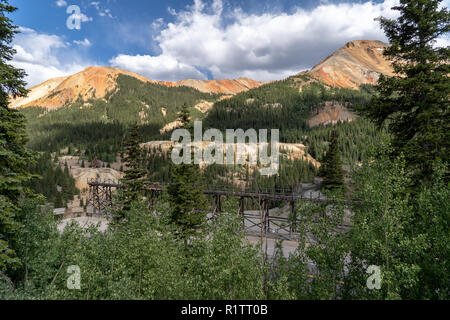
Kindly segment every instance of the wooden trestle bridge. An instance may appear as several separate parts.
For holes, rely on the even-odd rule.
[[[212,196],[213,202],[211,212],[208,216],[209,220],[213,219],[216,215],[222,212],[222,199],[228,197],[234,197],[239,199],[239,214],[242,218],[247,234],[251,235],[278,238],[289,240],[293,240],[297,239],[295,228],[298,220],[294,217],[295,203],[299,201],[318,203],[327,203],[330,201],[318,192],[316,197],[313,197],[311,192],[309,197],[304,196],[303,192],[285,189],[271,190],[260,190],[258,191],[245,189],[233,188],[226,186],[212,186],[204,185],[204,194]],[[120,189],[121,185],[118,181],[106,180],[102,181],[94,179],[88,179],[89,191],[88,204],[94,208],[94,213],[99,214],[103,214],[107,209],[113,205],[113,189]],[[290,217],[275,216],[270,214],[269,205],[270,201],[282,201],[290,204]],[[151,183],[145,188],[148,192],[149,204],[153,204],[156,198],[167,188],[168,184],[163,184],[157,183]],[[259,210],[244,211],[245,199],[251,199],[253,204],[255,201]]]

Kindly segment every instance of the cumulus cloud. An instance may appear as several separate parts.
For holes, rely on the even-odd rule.
[[[173,81],[190,78],[201,79],[206,79],[206,76],[194,67],[179,61],[169,56],[163,55],[159,56],[139,55],[134,56],[121,54],[109,61],[114,66],[120,67],[132,71],[140,73],[142,75],[151,79],[160,79],[169,81]]]
[[[75,48],[72,48],[70,43],[65,42],[60,36],[41,33],[39,33],[32,29],[26,28],[19,28],[20,33],[14,38],[13,47],[16,51],[11,63],[17,67],[25,70],[29,76],[25,77],[29,87],[33,86],[51,78],[63,76],[79,72],[88,66],[87,61],[83,61],[78,55]],[[80,42],[83,43],[90,40],[86,39]]]
[[[88,41],[90,40],[86,38],[83,40],[74,40],[73,43],[80,46],[88,47],[92,45],[90,41]]]
[[[63,0],[58,0],[57,2],[56,0],[56,5],[59,7],[65,7],[67,6],[67,2]]]
[[[100,8],[100,2],[96,1],[97,2],[91,2],[90,5],[94,6],[98,11]]]
[[[390,8],[398,3],[398,0],[385,0],[379,4],[368,0],[364,2],[334,4],[330,1],[320,1],[315,8],[309,9],[295,8],[288,13],[277,13],[249,14],[238,8],[231,9],[219,0],[210,1],[194,0],[193,4],[182,10],[166,9],[170,12],[169,23],[161,18],[149,22],[142,30],[149,30],[144,36],[136,30],[136,26],[131,24],[121,26],[118,33],[127,35],[122,37],[126,43],[134,43],[146,48],[154,44],[157,48],[150,48],[155,55],[145,54],[131,55],[121,52],[109,61],[112,65],[139,73],[151,79],[172,81],[189,78],[204,79],[210,74],[215,78],[230,78],[247,77],[259,80],[274,80],[284,78],[310,68],[350,40],[369,39],[387,41],[375,18],[381,16],[394,18],[398,12],[393,12]],[[61,36],[39,33],[29,28],[20,28],[21,34],[17,35],[13,44],[17,52],[13,61],[16,66],[25,69],[28,74],[27,81],[33,85],[53,77],[61,76],[77,72],[94,63],[82,59],[80,47],[89,47],[92,43],[87,39],[66,42]],[[110,10],[102,8],[99,1],[94,1],[89,4],[97,9],[98,14],[110,14]],[[442,46],[449,45],[450,41],[447,36],[438,40],[437,45]],[[92,18],[82,15],[82,22],[92,21]],[[56,2],[62,5],[63,0]],[[444,2],[447,6],[450,0]]]
[[[299,8],[290,13],[280,13],[248,14],[239,9],[225,12],[222,0],[215,0],[211,3],[195,0],[193,4],[182,11],[176,11],[168,7],[169,12],[173,15],[174,21],[162,26],[159,21],[154,21],[161,31],[154,39],[161,50],[160,56],[147,56],[144,60],[141,55],[136,57],[140,64],[131,64],[132,56],[120,56],[121,59],[114,58],[110,61],[121,67],[133,66],[135,72],[170,76],[170,78],[181,79],[186,70],[192,70],[191,75],[205,75],[198,70],[209,70],[215,78],[232,78],[246,76],[261,80],[281,79],[309,68],[349,41],[359,39],[369,39],[387,41],[375,18],[382,16],[394,18],[395,14],[390,8],[399,2],[395,0],[386,0],[380,4],[375,2],[333,4],[323,1],[316,7],[310,10]],[[171,61],[184,68],[182,74],[177,74],[179,68],[169,69],[175,73],[166,74],[163,70],[169,71],[164,64],[159,65],[154,61]]]
[[[160,30],[160,29],[163,25],[164,24],[164,20],[163,18],[159,18],[155,20],[154,20],[152,24],[152,28],[155,30]]]
[[[82,22],[89,22],[93,21],[93,19],[92,17],[88,17],[86,14],[82,13],[78,14],[72,14],[71,17],[76,20],[78,20]]]

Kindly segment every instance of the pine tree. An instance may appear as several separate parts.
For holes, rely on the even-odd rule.
[[[1,0],[0,5],[0,119],[0,271],[4,270],[9,267],[17,266],[19,262],[10,246],[11,241],[20,226],[19,219],[20,214],[19,205],[20,198],[24,196],[32,196],[31,190],[25,187],[32,177],[28,170],[29,164],[34,162],[34,156],[24,147],[27,141],[24,116],[17,111],[8,108],[9,96],[25,96],[27,92],[24,80],[25,72],[6,63],[11,60],[16,51],[10,45],[17,30],[17,26],[13,25],[12,20],[5,15],[14,12],[17,8],[10,6],[6,0]]]
[[[168,187],[169,201],[171,205],[171,220],[180,230],[182,237],[186,238],[195,233],[198,228],[205,222],[206,212],[206,200],[203,193],[202,178],[198,165],[190,164],[181,164],[173,167],[171,174],[171,185]]]
[[[190,117],[190,113],[186,104],[187,103],[184,103],[181,110],[180,115],[180,120],[182,124],[182,127],[186,129],[189,129]]]
[[[55,199],[55,203],[54,204],[55,208],[62,208],[64,206],[63,195],[62,197],[62,192],[57,192]]]
[[[435,46],[438,37],[450,31],[450,16],[447,8],[438,9],[443,0],[401,0],[399,5],[392,9],[400,12],[400,17],[396,20],[380,18],[381,25],[390,41],[391,46],[385,50],[384,55],[393,62],[395,77],[381,76],[377,88],[377,94],[372,103],[362,111],[381,126],[386,122],[393,136],[393,144],[395,155],[402,153],[406,156],[407,167],[413,172],[415,183],[427,180],[431,175],[433,163],[439,158],[448,164],[450,151],[448,147],[450,140],[449,115],[450,67],[448,63],[450,56],[450,47],[440,48]]]
[[[171,174],[171,184],[168,189],[168,193],[170,197],[169,201],[171,205],[171,221],[179,228],[182,237],[186,240],[190,235],[194,234],[199,227],[205,222],[206,214],[206,200],[203,193],[202,178],[199,166],[195,164],[188,164],[182,163],[172,167]],[[181,120],[184,128],[189,130],[189,122],[190,116],[186,105],[184,103],[181,114]]]
[[[127,170],[125,170],[125,175],[121,180],[123,187],[120,198],[123,204],[123,211],[128,211],[131,207],[131,203],[135,201],[141,200],[142,196],[144,195],[145,179],[147,173],[143,166],[144,161],[143,156],[143,151],[140,146],[141,138],[138,125],[136,123],[132,129],[129,137],[125,144],[125,150],[122,154],[123,157],[122,162],[126,164]]]
[[[340,156],[339,146],[338,139],[338,134],[334,129],[331,134],[331,138],[329,148],[324,158],[324,162],[321,168],[321,174],[324,178],[323,183],[324,188],[330,190],[334,190],[338,189],[342,190],[344,187],[344,172],[342,166],[342,162]]]

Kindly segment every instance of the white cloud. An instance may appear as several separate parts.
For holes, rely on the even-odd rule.
[[[436,39],[435,46],[436,47],[449,47],[450,45],[450,37],[448,36],[443,36],[443,37]]]
[[[168,7],[168,10],[167,8],[169,14],[174,15],[172,16],[176,16],[177,12],[176,14],[176,10],[170,7]]]
[[[107,9],[102,9],[100,6],[100,2],[96,1],[92,2],[90,2],[90,5],[95,7],[99,16],[104,17],[114,18],[114,17],[111,12],[111,10],[106,8]]]
[[[149,30],[145,36],[136,31],[137,27],[132,24],[120,27],[119,34],[127,34],[122,40],[148,47],[149,43],[158,45],[154,52],[161,52],[155,56],[118,54],[109,61],[112,65],[133,71],[155,80],[177,80],[189,78],[206,79],[206,70],[212,73],[214,78],[236,78],[244,76],[259,80],[270,80],[281,79],[311,67],[350,40],[361,39],[375,39],[387,41],[377,22],[372,19],[380,16],[391,17],[395,15],[390,9],[399,0],[385,0],[381,4],[368,1],[361,3],[332,4],[324,0],[315,8],[308,10],[298,8],[289,13],[246,14],[239,9],[228,10],[220,0],[215,0],[208,3],[196,0],[184,10],[178,11],[168,8],[173,21],[169,23],[160,18],[140,29]],[[60,36],[40,33],[28,28],[21,27],[13,43],[14,47],[17,51],[12,63],[16,66],[24,69],[29,74],[27,80],[30,86],[37,84],[50,78],[75,73],[94,63],[82,58],[80,47],[89,47],[91,43],[88,39],[69,41]],[[450,41],[448,37],[437,40],[439,46],[449,45]],[[101,11],[100,2],[94,1],[89,4],[98,8],[99,12],[110,13],[108,9]],[[82,15],[82,22],[92,21],[92,18]],[[153,43],[150,35],[156,33]]]
[[[98,2],[92,2],[89,4],[93,6],[98,10],[99,10],[100,2],[96,1]]]
[[[186,10],[177,12],[169,7],[167,11],[174,16],[175,21],[163,26],[156,20],[154,25],[159,27],[160,33],[154,38],[162,52],[160,56],[150,57],[144,60],[138,55],[139,64],[131,64],[136,72],[150,74],[152,68],[155,74],[170,76],[171,79],[181,79],[187,69],[192,70],[191,74],[204,76],[199,70],[210,70],[215,78],[236,78],[242,76],[247,76],[262,80],[280,79],[311,67],[349,41],[359,39],[381,40],[387,41],[375,18],[381,16],[392,17],[396,14],[390,10],[399,0],[386,0],[380,4],[369,1],[362,3],[331,4],[324,1],[312,10],[298,8],[291,13],[266,13],[258,15],[245,13],[239,9],[225,12],[222,0],[216,0],[207,3],[200,0],[196,0]],[[158,66],[154,61],[176,61],[178,65],[183,65],[183,71],[179,75],[180,68],[172,68],[174,73],[166,74],[158,69],[168,70],[164,65]],[[133,57],[121,55],[121,59],[113,58],[111,62],[125,69]],[[168,78],[155,78],[159,80],[168,80]]]
[[[136,72],[148,78],[153,79],[172,81],[189,78],[202,79],[206,79],[206,76],[194,67],[181,62],[171,57],[163,55],[154,57],[147,55],[139,55],[133,56],[121,54],[109,61],[113,65],[127,70]]]
[[[83,40],[74,40],[73,43],[78,45],[81,46],[88,47],[92,45],[90,41],[88,41],[90,40],[86,38]]]
[[[160,30],[160,29],[164,24],[164,20],[163,18],[159,18],[154,21],[153,20],[152,27],[155,30]]]
[[[65,7],[67,6],[67,2],[63,0],[58,0],[57,2],[56,0],[56,5],[59,7]]]
[[[70,43],[65,42],[61,36],[39,33],[32,29],[21,27],[13,42],[13,47],[17,52],[14,56],[11,63],[17,67],[25,70],[28,75],[26,78],[29,87],[36,85],[51,78],[63,76],[75,73],[81,71],[89,65],[80,58],[75,48],[72,48]]]
[[[62,68],[57,66],[37,64],[30,63],[17,61],[13,61],[12,64],[17,68],[24,69],[28,75],[25,79],[27,82],[27,89],[41,83],[52,78],[66,76],[77,73],[85,69],[87,66],[77,64],[73,64],[67,65]]]
[[[81,14],[72,14],[71,17],[76,20],[78,20],[78,19],[82,22],[89,22],[93,21],[93,18],[91,17],[89,17],[83,13],[79,13]]]

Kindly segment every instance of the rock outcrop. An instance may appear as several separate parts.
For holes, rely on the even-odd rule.
[[[357,117],[357,115],[348,109],[349,105],[334,101],[327,101],[320,104],[316,109],[312,118],[308,120],[309,127],[314,127],[320,125],[326,126],[331,124],[335,124],[339,122],[351,121]]]
[[[202,92],[209,93],[232,95],[252,89],[260,86],[265,83],[257,81],[247,78],[238,78],[240,79],[228,80],[230,79],[208,80],[199,80],[191,79],[183,80],[175,82],[159,82],[169,87],[182,86],[186,86],[194,88]]]
[[[111,168],[94,168],[88,167],[82,168],[80,164],[81,162],[78,156],[63,156],[59,158],[59,163],[62,167],[66,162],[68,166],[70,174],[72,175],[75,180],[75,186],[80,190],[88,189],[88,180],[92,179],[97,180],[107,180],[118,181],[123,177],[124,173]]]
[[[316,167],[319,168],[321,164],[316,160],[309,154],[308,155],[306,146],[300,143],[279,143],[280,156],[285,156],[291,159],[301,159],[306,160],[312,164]],[[172,141],[151,141],[146,143],[142,143],[141,147],[151,151],[161,152],[166,153],[170,151],[176,144]],[[194,148],[202,148],[203,152],[207,147],[211,145],[211,142],[203,141],[200,143],[191,142],[191,146]],[[248,144],[244,144],[245,149],[248,156],[248,152],[252,151],[252,146]],[[223,144],[223,150],[224,158],[226,155],[226,150],[230,145],[225,142]],[[236,155],[237,149],[237,145],[235,142],[232,146]]]

